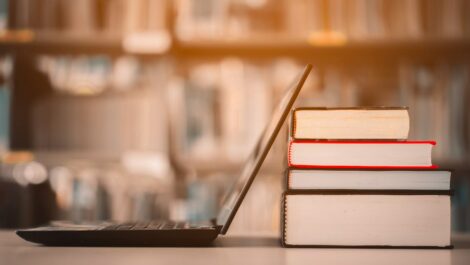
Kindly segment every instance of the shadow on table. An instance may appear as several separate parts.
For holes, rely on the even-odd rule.
[[[216,247],[281,247],[280,238],[272,237],[260,237],[240,236],[231,236],[227,237],[217,238],[213,245]]]

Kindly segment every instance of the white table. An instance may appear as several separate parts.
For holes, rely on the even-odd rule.
[[[278,239],[274,236],[257,237],[253,236],[227,236],[218,238],[214,247],[196,248],[128,248],[120,247],[116,248],[100,247],[46,247],[26,242],[16,236],[13,231],[0,231],[0,264],[17,265],[73,265],[77,264],[84,265],[110,264],[115,265],[166,264],[173,265],[190,264],[194,265],[223,264],[313,264],[317,265],[326,264],[358,264],[362,265],[373,264],[428,264],[455,264],[470,265],[470,235],[461,235],[453,237],[454,250],[404,249],[328,249],[320,248],[298,249],[287,249],[280,247]]]

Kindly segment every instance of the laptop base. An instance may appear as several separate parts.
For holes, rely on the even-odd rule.
[[[16,232],[18,236],[28,241],[49,246],[184,246],[188,247],[201,246],[210,246],[212,242],[219,234],[220,229],[216,226],[192,227],[147,227],[127,227],[129,224],[108,226],[96,225],[96,227],[89,225],[85,227],[57,226],[53,226],[19,230]]]

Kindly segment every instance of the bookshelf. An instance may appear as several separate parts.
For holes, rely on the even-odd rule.
[[[305,40],[294,40],[287,38],[278,38],[272,37],[275,42],[264,39],[259,41],[245,40],[221,41],[176,41],[174,49],[174,53],[177,57],[188,58],[219,58],[227,56],[236,56],[250,58],[270,58],[283,56],[308,60],[314,63],[358,61],[367,60],[393,60],[406,59],[420,61],[424,60],[447,59],[452,59],[465,60],[470,58],[470,39],[451,39],[445,40],[441,39],[403,40],[354,41],[335,44],[335,43],[320,44],[310,43]]]
[[[445,61],[460,62],[466,63],[470,61],[470,38],[447,38],[401,39],[385,40],[312,42],[298,37],[290,37],[280,34],[260,35],[249,38],[244,38],[201,40],[179,40],[173,34],[170,48],[166,52],[138,54],[127,51],[123,48],[123,37],[117,34],[78,33],[55,31],[9,30],[0,34],[0,53],[7,54],[26,54],[33,57],[44,55],[52,55],[61,56],[78,55],[82,56],[105,55],[115,58],[124,55],[131,55],[144,62],[158,60],[164,57],[172,58],[176,64],[180,63],[184,65],[186,61],[218,61],[227,57],[234,57],[250,61],[267,61],[279,57],[285,57],[297,60],[311,62],[320,67],[326,64],[354,64],[359,62],[362,64],[411,62],[416,63],[425,63]],[[202,172],[207,173],[226,168],[233,170],[240,166],[240,162],[229,162],[225,161],[216,165],[195,159],[190,163],[194,165]],[[447,167],[457,168],[461,171],[468,172],[468,166],[463,163],[454,163]]]
[[[72,55],[76,54],[89,55],[101,54],[113,56],[126,55],[132,55],[145,59],[157,59],[162,56],[169,56],[177,60],[196,59],[218,59],[229,56],[256,59],[271,59],[275,57],[286,57],[306,60],[319,64],[330,62],[370,61],[393,61],[405,59],[415,61],[453,60],[462,61],[470,59],[470,38],[450,38],[446,39],[438,38],[349,41],[312,42],[306,39],[281,35],[269,35],[250,38],[238,38],[223,40],[180,40],[175,36],[171,36],[171,47],[166,52],[148,52],[141,54],[127,51],[123,46],[124,37],[116,34],[77,33],[54,31],[47,32],[23,30],[24,31],[16,31],[11,30],[0,34],[0,53],[18,53],[27,52],[36,55],[50,54],[55,55]]]
[[[38,32],[27,30],[22,31],[7,31],[0,35],[0,51],[4,53],[12,52],[17,53],[27,52],[35,55],[48,54],[103,54],[114,55],[123,54],[122,41],[120,37],[116,35],[105,34],[85,33],[80,34],[64,32]]]
[[[457,1],[468,8],[470,0],[456,0],[444,8],[446,1],[409,0],[405,2],[384,0],[363,1],[359,0],[299,0],[294,4],[287,0],[249,1],[203,1],[135,0],[97,1],[93,0],[71,1],[66,5],[56,5],[63,0],[37,1],[48,6],[39,7],[34,0],[9,1],[8,25],[0,34],[0,55],[12,57],[14,73],[28,72],[24,75],[18,74],[12,78],[11,87],[20,90],[23,101],[14,101],[16,125],[12,125],[14,144],[25,141],[24,149],[40,147],[46,149],[61,146],[70,153],[84,139],[105,143],[110,152],[125,141],[142,145],[129,144],[130,148],[162,145],[169,156],[183,152],[183,165],[190,167],[203,179],[226,169],[235,172],[244,161],[236,157],[249,147],[247,139],[257,138],[253,124],[262,123],[270,113],[272,104],[287,84],[278,80],[290,81],[293,73],[305,62],[313,63],[319,69],[311,77],[304,90],[307,99],[304,103],[317,106],[402,105],[416,106],[415,120],[422,120],[417,138],[428,139],[438,133],[447,149],[440,154],[443,163],[437,162],[442,168],[456,168],[459,180],[470,177],[468,134],[468,107],[458,93],[470,94],[469,86],[462,85],[470,75],[470,19],[455,7]],[[67,133],[56,134],[50,129],[42,130],[25,123],[33,119],[37,122],[45,119],[53,125],[62,122],[45,115],[34,118],[29,114],[37,110],[30,107],[41,99],[63,93],[67,96],[41,108],[50,108],[70,120],[81,119],[90,134],[73,138],[73,130],[65,126],[61,128]],[[126,50],[124,43],[127,37],[137,32],[165,32],[169,37],[169,47],[163,51],[142,53]],[[54,84],[45,84],[47,78],[70,85],[73,81],[86,86],[89,79],[107,82],[99,92],[86,95],[74,94]],[[111,120],[111,116],[130,124],[137,116],[145,134],[126,126],[123,135],[108,138],[100,127],[108,124],[95,121]],[[273,152],[275,157],[263,167],[279,181],[278,158],[284,155],[285,136],[280,136],[281,142]],[[166,120],[159,125],[150,107],[160,105],[168,109]],[[34,68],[44,56],[57,67],[47,72]],[[66,105],[96,110],[93,115],[73,115]],[[51,138],[41,146],[29,138],[38,132]],[[127,102],[138,89],[159,93],[144,95],[131,102]],[[124,78],[121,89],[108,80],[117,76]],[[216,148],[194,152],[198,148],[209,145],[208,139]],[[186,124],[174,124],[174,117],[185,117]],[[230,114],[248,109],[242,119]],[[165,141],[154,142],[162,129]],[[167,93],[178,98],[177,104],[165,97]],[[222,122],[232,117],[238,127]],[[29,81],[23,76],[33,76],[43,82]],[[114,123],[109,125],[109,130],[122,131]],[[268,114],[251,118],[257,111]],[[65,153],[64,160],[75,157]],[[163,97],[162,102],[149,99]],[[230,159],[224,152],[230,148]],[[204,131],[192,123],[209,129]],[[225,150],[222,155],[213,150]],[[93,157],[93,151],[83,156]],[[262,98],[263,106],[256,105]],[[174,109],[185,109],[173,114]],[[446,117],[455,117],[450,123]],[[456,146],[466,150],[455,151]],[[249,6],[255,2],[262,6]],[[105,161],[107,156],[95,160]],[[190,108],[191,103],[200,109]],[[246,98],[256,98],[248,103]],[[62,78],[65,71],[69,78]],[[133,112],[129,115],[129,103]],[[438,116],[439,109],[445,110]],[[87,120],[84,116],[96,118]]]

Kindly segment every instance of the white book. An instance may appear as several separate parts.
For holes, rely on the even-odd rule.
[[[317,194],[286,194],[284,198],[283,242],[284,246],[336,246],[359,247],[371,246],[378,247],[436,247],[441,248],[450,247],[451,225],[451,204],[449,195],[416,195],[408,194],[404,195],[392,194]]]
[[[290,167],[309,168],[338,167],[345,168],[433,168],[431,157],[432,148],[436,143],[432,141],[406,141],[386,142],[372,141],[368,142],[364,141],[325,141],[303,140],[295,140],[290,142],[288,150],[288,163]]]
[[[287,189],[292,190],[392,190],[450,190],[451,178],[451,172],[444,170],[404,170],[400,169],[394,170],[343,170],[333,169],[329,170],[319,169],[289,169],[287,175]]]

